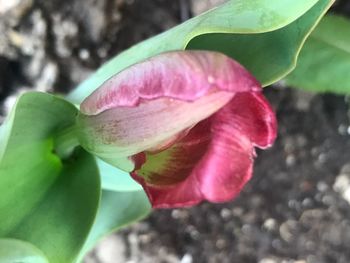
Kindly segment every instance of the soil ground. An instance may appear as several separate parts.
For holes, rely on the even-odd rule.
[[[156,210],[148,218],[105,239],[85,258],[85,263],[116,263],[120,262],[165,263],[179,262],[184,263],[279,263],[350,263],[350,123],[349,100],[345,97],[328,94],[313,94],[282,87],[268,87],[265,94],[276,109],[279,122],[279,136],[274,147],[269,150],[260,152],[255,164],[254,177],[237,199],[225,204],[204,204],[190,209]],[[194,0],[190,1],[182,0],[50,0],[0,1],[0,107],[0,123],[18,92],[32,89],[64,93],[71,89],[109,58],[133,44],[173,26],[204,10],[205,5],[219,1]],[[332,11],[350,16],[350,1],[337,1]]]

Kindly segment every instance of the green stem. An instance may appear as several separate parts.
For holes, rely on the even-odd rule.
[[[59,132],[61,133],[56,134],[54,141],[54,146],[55,152],[61,159],[65,159],[69,157],[73,152],[75,148],[79,145],[79,142],[76,133],[77,126],[73,125],[61,131]]]

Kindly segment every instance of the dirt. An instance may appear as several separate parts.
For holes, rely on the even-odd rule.
[[[189,209],[157,210],[147,219],[105,239],[84,261],[91,263],[126,262],[158,263],[162,262],[201,263],[247,263],[254,262],[267,263],[288,262],[301,263],[350,263],[350,123],[349,100],[345,97],[328,94],[313,94],[278,86],[266,88],[266,95],[276,110],[279,122],[279,138],[272,149],[260,152],[255,164],[254,177],[237,199],[225,204],[205,204]],[[106,60],[135,43],[169,28],[204,10],[203,3],[216,2],[200,0],[187,1],[163,0],[81,0],[65,1],[25,0],[21,1],[0,1],[0,91],[1,117],[5,116],[17,93],[34,89],[65,94]],[[336,3],[332,11],[350,16],[350,1],[344,0]]]

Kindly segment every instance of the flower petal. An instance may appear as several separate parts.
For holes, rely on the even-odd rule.
[[[135,65],[118,74],[107,81],[81,104],[81,112],[77,119],[80,143],[86,149],[112,165],[119,165],[114,160],[133,155],[146,150],[156,151],[168,147],[186,130],[214,113],[221,108],[239,92],[261,91],[261,87],[254,77],[235,61],[220,53],[204,51],[180,51],[162,54]]]
[[[259,148],[263,149],[267,148],[271,146],[275,140],[277,135],[277,122],[275,114],[269,103],[266,99],[261,92],[249,92],[241,93],[236,95],[233,102],[230,104],[230,108],[231,114],[235,116],[236,129],[240,130],[241,133],[247,135],[252,142],[254,146],[258,146]]]
[[[214,90],[228,91],[234,93],[261,89],[260,85],[250,73],[239,64],[230,58],[220,53],[207,51],[177,51],[175,52],[164,53],[134,65],[130,67],[106,81],[103,85],[89,96],[81,105],[80,110],[86,115],[96,115],[106,110],[122,106],[136,106],[144,100],[152,100],[166,97],[186,101],[193,101]]]
[[[176,143],[170,148],[157,154],[145,153],[137,154],[134,158],[136,170],[130,175],[142,185],[149,198],[151,203],[154,208],[165,208],[189,206],[195,205],[203,200],[203,196],[196,177],[193,173],[194,167],[198,164],[205,154],[211,141],[209,129],[210,122],[208,119],[201,122],[194,127],[190,131],[186,136]]]
[[[134,156],[137,161],[136,169],[132,174],[133,178],[142,184],[154,208],[192,206],[204,200],[214,202],[222,202],[230,200],[236,196],[251,177],[252,171],[253,157],[255,156],[254,145],[266,147],[272,143],[276,135],[276,121],[270,107],[266,102],[260,92],[248,93],[238,93],[226,106],[209,118],[199,123],[189,131],[187,135],[168,149],[157,154],[143,153],[143,159],[140,155]]]
[[[77,121],[79,128],[79,140],[85,149],[97,155],[102,159],[112,164],[111,161],[130,156],[146,150],[156,150],[168,145],[190,127],[213,114],[233,98],[235,94],[227,92],[221,91],[206,95],[192,102],[183,101],[166,98],[141,103],[138,107],[123,107],[107,110],[95,116],[84,115],[80,114]]]

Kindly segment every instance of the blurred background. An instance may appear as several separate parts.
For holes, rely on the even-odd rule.
[[[244,263],[350,263],[350,98],[328,94],[318,95],[284,87],[282,82],[264,91],[276,110],[279,121],[279,136],[274,148],[259,153],[255,166],[254,177],[237,199],[229,203],[221,204],[204,203],[197,207],[189,209],[161,210],[154,211],[147,219],[106,238],[85,258],[85,263]],[[161,32],[224,1],[219,0],[33,0],[0,0],[0,124],[19,92],[31,90],[66,93],[93,72],[98,66],[119,52],[144,39]],[[331,11],[350,17],[350,0],[337,0]]]

